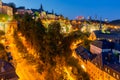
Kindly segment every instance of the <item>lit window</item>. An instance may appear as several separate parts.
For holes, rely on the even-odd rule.
[[[114,78],[115,77],[115,73],[113,73]]]
[[[97,66],[97,63],[94,64]]]
[[[117,79],[119,79],[119,75],[117,75]]]
[[[107,71],[107,68],[105,68],[105,71]]]
[[[110,73],[110,70],[108,68],[108,73]]]

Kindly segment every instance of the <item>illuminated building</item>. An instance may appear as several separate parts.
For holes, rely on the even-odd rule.
[[[13,14],[13,9],[6,4],[7,3],[2,3],[2,1],[0,0],[0,13],[9,15],[10,16],[14,15]]]
[[[17,8],[17,12],[14,14],[18,14],[23,15],[26,13],[31,14],[33,14],[32,10],[30,9],[25,9],[25,7],[21,7],[23,6]]]
[[[83,66],[86,68],[86,72],[89,74],[90,78],[90,80],[120,80],[120,55],[119,51],[117,54],[115,51],[115,50],[120,51],[120,49],[117,49],[120,48],[120,47],[117,46],[117,48],[116,47],[115,48],[116,44],[114,44],[105,40],[101,40],[97,41],[93,41],[90,46],[90,52],[88,51],[84,48],[80,46],[76,49],[75,50],[80,59],[80,63],[85,65]]]
[[[0,22],[0,30],[4,31],[4,32],[9,34],[9,32],[15,31],[12,29],[16,29],[17,27],[17,21],[9,21],[7,22]],[[11,30],[13,31],[8,31]]]
[[[89,39],[94,41],[95,40],[99,40],[103,39],[108,40],[113,42],[120,43],[120,33],[115,31],[105,31],[98,30],[94,31],[90,34]]]
[[[84,20],[86,18],[83,16],[77,16],[76,19],[79,20]]]
[[[45,19],[52,20],[57,20],[61,18],[60,15],[55,14],[53,10],[52,11],[52,12],[45,11],[43,8],[42,4],[41,3],[40,9],[31,9],[34,14],[38,13],[36,14],[38,15],[35,15],[36,18],[40,18],[41,20]]]

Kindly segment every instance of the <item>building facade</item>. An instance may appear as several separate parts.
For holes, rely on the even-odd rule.
[[[116,42],[116,43],[120,44],[120,33],[116,31],[105,31],[98,30],[94,31],[90,34],[89,39],[90,40],[94,41],[95,40],[103,40],[104,39],[112,42]]]
[[[84,49],[81,47],[79,47],[75,50],[80,59],[81,64],[85,63],[84,64],[86,69],[86,71],[89,75],[90,76],[90,80],[120,80],[120,53],[113,53],[113,49],[114,50],[120,51],[113,46],[117,45],[110,42],[103,40],[99,40],[101,41],[93,41],[90,46],[90,52],[88,51],[86,51],[85,47]]]
[[[2,1],[0,0],[0,13],[2,14],[6,14],[10,16],[14,15],[13,14],[13,8],[9,7],[6,3],[2,3]]]
[[[15,31],[13,30],[17,28],[17,21],[8,21],[6,22],[0,22],[0,30],[8,34],[10,33],[8,32],[12,32],[9,30]]]

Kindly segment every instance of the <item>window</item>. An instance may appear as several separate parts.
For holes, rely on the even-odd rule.
[[[115,73],[113,71],[113,75],[115,78]]]
[[[96,66],[99,64],[95,63]]]
[[[117,79],[119,79],[119,75],[117,75]]]
[[[110,70],[108,68],[108,73],[110,73]]]
[[[105,71],[107,71],[107,68],[105,68]]]

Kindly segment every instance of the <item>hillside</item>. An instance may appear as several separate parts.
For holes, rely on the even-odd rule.
[[[25,16],[21,18],[22,19],[17,21],[19,21],[19,25],[17,29],[15,29],[11,35],[7,35],[7,38],[10,42],[9,47],[10,47],[9,51],[12,53],[14,66],[16,67],[16,71],[20,79],[21,80],[78,80],[82,79],[85,80],[89,80],[89,77],[87,73],[82,69],[80,64],[79,63],[78,59],[72,56],[73,51],[72,51],[70,47],[73,42],[81,36],[83,37],[82,34],[80,34],[78,35],[79,32],[75,32],[68,34],[70,35],[65,36],[60,33],[60,26],[59,22],[54,22],[49,25],[48,29],[45,28],[42,24],[40,20],[38,18],[38,21],[34,21],[29,15],[25,15]]]

